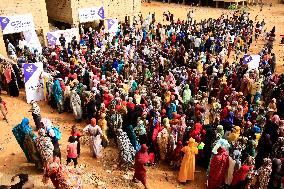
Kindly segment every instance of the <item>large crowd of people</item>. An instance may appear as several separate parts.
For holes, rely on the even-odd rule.
[[[72,112],[76,123],[86,119],[89,123],[81,132],[89,136],[91,155],[95,158],[101,158],[105,148],[111,144],[109,140],[114,140],[118,148],[121,166],[126,169],[134,166],[135,170],[133,181],[140,181],[148,189],[145,165],[154,165],[158,162],[165,162],[174,169],[179,169],[178,179],[182,184],[189,180],[194,180],[195,166],[197,164],[207,169],[208,189],[214,189],[226,187],[235,188],[281,189],[284,183],[282,163],[284,156],[284,79],[283,74],[274,73],[276,62],[273,46],[275,39],[275,27],[265,31],[265,21],[254,23],[248,12],[236,11],[230,15],[222,15],[216,19],[211,18],[198,22],[192,18],[193,12],[189,13],[187,18],[174,20],[173,14],[165,13],[167,24],[156,23],[155,14],[149,14],[145,19],[141,16],[135,18],[133,24],[120,24],[117,32],[113,34],[107,32],[103,26],[98,32],[90,28],[86,31],[81,30],[80,39],[73,38],[68,44],[62,35],[61,45],[44,47],[42,54],[26,49],[17,53],[19,58],[9,62],[3,59],[0,65],[1,88],[13,96],[19,96],[19,89],[23,84],[21,73],[21,64],[29,62],[44,62],[44,70],[42,74],[45,100],[60,113],[65,112]],[[49,177],[56,188],[82,188],[82,183],[77,172],[60,163],[61,155],[58,142],[62,135],[49,119],[40,117],[40,109],[36,102],[32,102],[32,113],[38,134],[34,134],[26,118],[12,131],[29,161],[34,162],[37,168],[44,169],[44,184]],[[259,67],[251,70],[243,57],[250,54],[249,50],[253,40],[257,40],[263,33],[266,43],[259,54],[261,58]],[[80,153],[80,141],[81,133],[74,125],[69,141],[67,163],[73,162],[76,167]]]

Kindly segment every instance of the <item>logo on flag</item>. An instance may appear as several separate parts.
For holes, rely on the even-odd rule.
[[[50,33],[47,33],[47,38],[50,45],[55,45],[57,40],[57,38]]]
[[[113,19],[109,19],[108,22],[108,29],[110,29],[114,24],[115,23]]]
[[[253,60],[252,56],[248,55],[244,55],[243,62],[244,64],[248,64],[249,63]]]
[[[0,19],[2,30],[4,30],[9,23],[10,21],[10,19],[6,17],[0,17]]]
[[[38,67],[33,64],[24,64],[23,69],[24,67],[24,75],[25,83],[27,82],[36,71]]]
[[[104,8],[102,6],[98,11],[98,15],[103,19],[104,19]]]

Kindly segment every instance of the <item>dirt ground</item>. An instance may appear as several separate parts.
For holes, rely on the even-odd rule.
[[[26,103],[24,91],[21,91],[20,97],[16,98],[12,98],[6,95],[1,95],[7,104],[9,113],[8,113],[9,123],[0,120],[1,135],[0,140],[0,184],[11,184],[10,180],[13,175],[20,172],[29,174],[31,178],[35,183],[37,189],[42,189],[53,188],[51,182],[46,186],[41,183],[42,173],[35,170],[32,164],[27,163],[23,153],[16,141],[11,131],[16,124],[20,123],[23,117],[29,118],[32,126],[34,127],[31,114],[27,112],[31,106]],[[142,184],[132,184],[131,181],[133,175],[133,171],[122,171],[118,166],[118,159],[117,150],[114,146],[104,149],[103,157],[99,160],[93,159],[90,155],[88,146],[82,145],[81,157],[79,159],[80,168],[81,168],[84,180],[84,188],[88,189],[97,188],[116,188],[120,189],[133,188],[143,188]],[[178,172],[170,169],[168,165],[159,164],[154,167],[148,167],[148,178],[150,189],[159,188],[167,189],[178,188],[182,188],[201,189],[206,188],[206,174],[204,169],[197,167],[194,181],[181,186],[177,181]],[[277,40],[275,43],[275,52],[277,56],[277,71],[282,73],[283,69],[284,47],[279,45],[280,41],[280,34],[284,34],[284,5],[274,4],[269,11],[269,6],[265,6],[261,13],[259,6],[249,7],[253,19],[257,14],[260,21],[264,18],[267,24],[266,27],[270,30],[275,24],[276,28]],[[175,14],[175,18],[185,18],[188,10],[194,10],[194,18],[198,20],[210,17],[216,18],[223,13],[229,11],[224,9],[192,7],[174,4],[151,3],[143,5],[142,12],[144,16],[151,12],[156,12],[156,19],[162,22],[162,13],[167,10]],[[50,118],[55,125],[59,125],[64,137],[60,140],[62,156],[62,161],[65,162],[66,158],[66,150],[67,140],[69,136],[71,126],[75,123],[72,114],[64,113],[60,115],[52,109],[44,102],[40,102],[41,111],[42,117]],[[252,53],[258,53],[260,49],[263,45],[263,41],[259,41],[252,49]],[[80,129],[87,124],[83,123],[76,123]]]

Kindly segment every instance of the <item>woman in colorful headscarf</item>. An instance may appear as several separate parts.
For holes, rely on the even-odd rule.
[[[102,141],[101,137],[102,135],[102,131],[100,127],[96,124],[96,120],[97,119],[93,118],[91,119],[91,123],[84,128],[83,131],[83,132],[87,133],[90,137],[90,149],[93,156],[93,157],[98,158],[100,158],[102,154],[102,147],[101,143]]]
[[[242,160],[246,160],[249,157],[255,157],[256,153],[256,144],[255,140],[252,139],[252,138],[248,138],[250,139],[247,141],[246,147],[243,151],[242,156]]]
[[[241,130],[239,126],[235,126],[232,130],[232,131],[228,136],[228,140],[229,142],[233,142],[237,141],[240,135],[240,130]]]
[[[257,170],[258,174],[258,189],[267,189],[267,187],[269,183],[270,176],[272,171],[272,164],[271,159],[268,158],[264,158],[263,161],[262,166]]]
[[[53,84],[52,89],[52,93],[54,97],[55,102],[56,102],[59,113],[62,113],[64,109],[63,102],[63,93],[60,85],[60,81],[57,79],[56,79]]]
[[[278,131],[280,123],[280,117],[276,114],[272,116],[271,120],[268,120],[266,126],[265,124],[264,132],[265,134],[269,134],[271,136],[271,140],[273,144],[276,142],[279,135]]]
[[[48,183],[48,179],[50,178],[52,182],[54,187],[57,189],[82,189],[83,187],[82,181],[77,170],[72,169],[69,167],[62,164],[60,164],[60,162],[59,158],[50,158],[46,166],[45,165],[45,169],[43,177],[43,183],[46,184]]]
[[[18,97],[19,96],[19,92],[21,79],[21,72],[17,64],[13,61],[12,67],[11,65],[9,69],[7,69],[7,73],[5,70],[5,77],[8,78],[9,78],[9,82],[6,83],[8,83],[9,91],[10,96],[14,97]],[[7,74],[8,71],[8,76]]]
[[[117,141],[120,157],[121,162],[123,167],[129,167],[133,165],[134,158],[135,156],[135,152],[134,148],[131,143],[127,135],[122,129],[118,129],[117,132]]]
[[[196,123],[194,127],[194,128],[190,134],[190,137],[194,138],[197,142],[201,142],[202,139],[206,132],[205,131],[202,126],[202,124],[198,123]]]
[[[14,127],[12,131],[18,143],[24,152],[26,157],[29,162],[31,162],[35,163],[37,169],[41,170],[42,169],[42,165],[39,153],[37,149],[36,148],[35,142],[36,136],[32,131],[31,127],[29,125],[29,120],[26,118],[24,118],[21,123],[15,127]]]
[[[170,104],[167,111],[167,115],[169,119],[173,119],[174,112],[177,112],[176,104],[172,102],[171,104],[170,102]]]
[[[225,176],[228,170],[229,162],[229,155],[227,150],[223,147],[219,147],[217,151],[218,151],[216,155],[213,155],[209,166],[208,185],[208,189],[217,189],[221,187],[225,184]]]
[[[188,180],[194,180],[195,164],[195,155],[198,154],[198,149],[197,147],[198,145],[193,138],[190,138],[187,146],[184,147],[180,150],[185,153],[183,158],[182,161],[180,169],[178,178],[179,182],[185,182]]]
[[[249,156],[244,163],[240,168],[240,169],[235,170],[235,171],[233,175],[233,179],[231,185],[232,188],[237,189],[245,189],[248,184],[250,178],[248,178],[250,173],[253,171],[254,171],[254,167],[253,162],[254,164],[253,158]]]
[[[231,109],[230,107],[229,110],[227,117],[222,121],[222,125],[224,126],[224,130],[226,131],[230,131],[232,129],[233,125],[234,118],[234,114]]]
[[[24,141],[27,135],[28,136],[31,132],[32,134],[32,129],[29,125],[29,121],[28,118],[23,118],[21,124],[19,124],[12,129],[12,131],[18,143],[25,154],[26,157],[28,161],[31,161],[31,158],[28,152],[27,146],[24,145]]]
[[[137,125],[134,129],[134,131],[136,134],[136,135],[138,138],[140,144],[146,144],[148,140],[147,139],[147,134],[145,126],[143,120],[139,120]]]
[[[191,90],[189,89],[189,85],[187,84],[186,83],[185,88],[183,92],[183,97],[182,101],[183,99],[183,103],[186,107],[187,105],[192,99],[190,98],[192,98],[191,95]]]
[[[284,150],[284,137],[280,137],[276,140],[278,141],[273,145],[272,149],[273,148],[272,152],[271,157],[276,158],[282,158],[282,154]]]
[[[171,166],[175,169],[179,168],[180,167],[183,156],[183,152],[181,151],[183,147],[182,141],[178,141],[177,144],[177,145],[173,152],[171,156]]]
[[[280,159],[275,159],[277,158],[273,159],[272,164],[272,170],[269,181],[268,188],[271,189],[279,189],[283,187],[281,182],[283,174],[282,172],[281,174],[282,170],[282,163]]]
[[[167,152],[167,148],[169,139],[169,134],[166,128],[162,128],[164,129],[158,133],[157,140],[158,145],[159,149],[159,153],[160,157],[161,160],[165,160]]]
[[[204,136],[204,141],[203,141],[205,146],[204,146],[203,150],[204,156],[204,161],[202,161],[202,166],[206,167],[204,168],[208,168],[208,167],[210,160],[212,152],[213,144],[216,139],[216,134],[213,127],[210,125],[206,125],[205,127],[206,131],[205,138]]]
[[[70,93],[70,106],[73,112],[73,114],[75,118],[76,121],[80,121],[82,118],[82,112],[81,99],[79,95],[74,88]]]
[[[218,125],[216,129],[216,135],[219,135],[220,138],[223,138],[224,134],[224,130],[222,125]]]
[[[257,169],[260,168],[261,165],[264,158],[268,158],[270,155],[272,151],[272,145],[273,145],[271,140],[271,136],[268,134],[265,135],[261,137],[257,147],[257,152],[258,152],[256,156],[255,163],[255,165]]]
[[[135,150],[138,151],[140,148],[140,146],[137,140],[137,138],[134,132],[133,127],[132,125],[128,125],[125,130],[130,141]]]
[[[61,134],[58,128],[54,127],[53,124],[50,119],[46,118],[42,118],[41,121],[41,122],[43,126],[44,131],[45,129],[45,134],[51,139],[54,149],[53,155],[59,157],[61,160],[61,153],[60,148],[59,141],[61,138]]]
[[[98,127],[99,125],[102,130],[103,136],[102,134],[103,143],[103,147],[104,147],[108,146],[109,142],[107,134],[108,129],[107,124],[106,115],[105,113],[101,113],[100,118],[98,122]]]
[[[53,158],[53,155],[54,147],[52,143],[51,138],[45,135],[46,134],[45,130],[41,128],[38,132],[39,136],[39,137],[35,139],[36,146],[38,151],[39,151],[42,161],[44,165],[44,167],[47,163],[49,159]]]
[[[146,189],[148,188],[146,178],[147,178],[146,173],[146,169],[144,165],[149,162],[148,151],[147,153],[148,147],[147,148],[146,144],[142,144],[141,147],[140,151],[136,154],[135,158],[135,162],[134,167],[135,171],[133,179],[134,183],[135,182],[137,178],[137,180],[141,181],[145,188]]]

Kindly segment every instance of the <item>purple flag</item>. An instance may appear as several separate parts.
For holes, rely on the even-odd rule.
[[[103,19],[104,19],[104,8],[102,6],[98,11],[98,15]]]
[[[244,55],[243,60],[243,64],[247,64],[253,60],[252,56],[248,55]]]
[[[112,27],[115,22],[113,19],[108,19],[108,30]]]
[[[25,64],[24,63],[23,69],[24,67],[24,75],[25,83],[29,80],[31,76],[35,73],[38,67],[33,64],[27,64],[29,63]]]
[[[50,33],[47,33],[47,38],[50,45],[55,45],[57,40],[57,38]]]
[[[6,17],[0,17],[0,21],[2,29],[3,31],[9,23],[10,21],[10,19]]]

